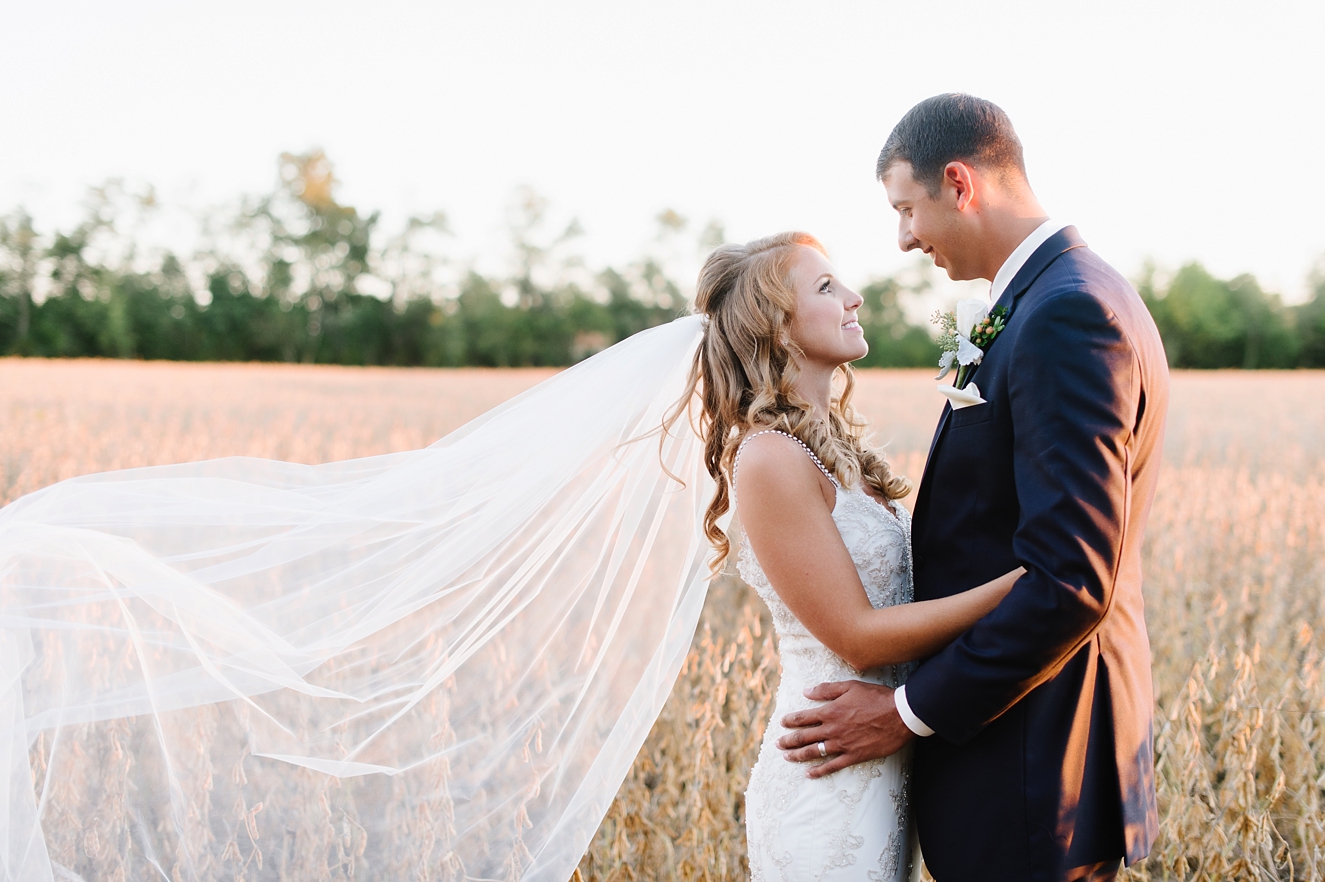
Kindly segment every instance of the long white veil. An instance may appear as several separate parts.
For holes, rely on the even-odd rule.
[[[683,393],[702,319],[688,317],[632,337],[540,385],[423,450],[315,466],[239,458],[89,475],[44,488],[0,510],[0,871],[5,879],[515,879],[565,882],[574,870],[670,691],[701,614],[710,552],[700,525],[713,485],[701,465],[699,440],[684,419],[661,440],[655,429]]]

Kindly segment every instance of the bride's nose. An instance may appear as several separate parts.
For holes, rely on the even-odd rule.
[[[847,289],[846,296],[844,303],[844,309],[851,310],[859,308],[863,303],[863,297],[852,289]]]

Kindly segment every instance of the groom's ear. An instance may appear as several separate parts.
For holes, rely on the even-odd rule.
[[[974,197],[976,176],[972,167],[963,161],[952,161],[945,166],[943,174],[941,191],[945,201],[960,211],[966,210],[971,204]]]

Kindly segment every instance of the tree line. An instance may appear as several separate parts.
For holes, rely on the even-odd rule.
[[[659,216],[657,247],[630,264],[591,271],[573,253],[577,224],[551,231],[546,203],[530,191],[521,191],[510,217],[512,265],[507,272],[485,274],[451,256],[448,222],[441,213],[410,218],[394,235],[381,229],[380,217],[337,202],[333,169],[322,153],[281,156],[279,186],[205,222],[191,252],[141,251],[131,227],[158,209],[151,191],[133,196],[114,184],[93,191],[84,219],[70,230],[43,236],[21,210],[0,219],[0,355],[296,362],[404,366],[561,366],[571,364],[639,330],[669,321],[685,310],[685,295],[676,280],[679,253],[693,261],[724,239],[717,223],[696,231],[672,211]],[[1137,286],[1155,318],[1174,367],[1325,367],[1325,271],[1313,274],[1311,300],[1291,308],[1262,290],[1251,275],[1221,281],[1193,263],[1163,282],[1150,268]],[[928,283],[887,276],[863,287],[862,325],[872,348],[862,367],[933,366],[939,354],[931,328],[907,322],[908,298],[923,297]]]
[[[1217,279],[1198,263],[1187,264],[1162,284],[1157,284],[1153,268],[1147,268],[1137,286],[1159,329],[1170,365],[1182,368],[1325,368],[1325,261],[1320,262],[1308,280],[1310,295],[1305,303],[1286,307],[1278,295],[1264,293],[1254,276],[1245,273],[1230,280]]]

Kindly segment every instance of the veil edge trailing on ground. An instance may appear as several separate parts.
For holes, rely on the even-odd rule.
[[[703,606],[710,554],[701,523],[713,487],[687,419],[660,435],[664,416],[685,391],[703,319],[692,315],[639,334],[559,374],[422,450],[314,466],[238,458],[89,475],[45,488],[0,510],[0,878],[16,880],[120,878],[399,878],[423,866],[433,879],[567,880],[576,866],[673,686]]]

